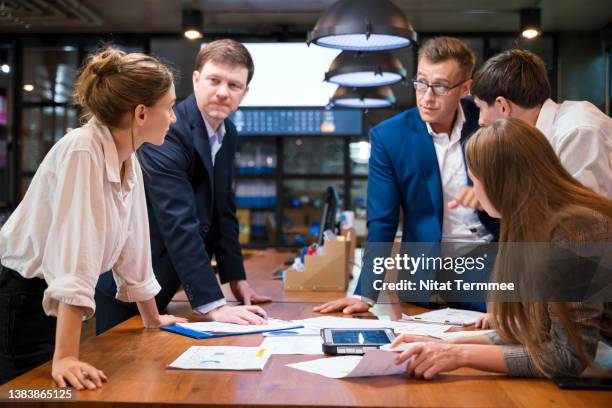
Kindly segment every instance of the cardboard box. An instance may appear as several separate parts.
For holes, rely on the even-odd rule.
[[[348,285],[349,277],[353,264],[351,263],[354,259],[354,242],[355,232],[353,228],[343,232],[349,236],[347,240],[345,235],[340,237],[335,241],[324,241],[322,255],[308,255],[304,257],[304,271],[299,271],[289,268],[285,273],[285,280],[284,282],[286,291],[345,291]]]

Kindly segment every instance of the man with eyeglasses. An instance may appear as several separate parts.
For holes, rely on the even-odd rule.
[[[419,50],[417,75],[413,82],[416,93],[417,106],[377,125],[370,130],[371,148],[369,167],[367,202],[368,243],[393,242],[399,222],[400,208],[403,213],[402,242],[457,242],[486,243],[496,238],[498,231],[498,223],[479,210],[479,203],[475,197],[467,173],[462,146],[478,127],[478,110],[474,103],[463,98],[468,95],[475,62],[474,54],[464,42],[452,37],[438,37],[426,41]],[[362,276],[353,296],[338,299],[316,307],[314,311],[325,313],[341,311],[348,314],[367,311],[377,300],[378,292],[362,278],[373,273],[366,265],[370,265],[366,251]],[[475,308],[481,309],[485,306],[479,303]]]

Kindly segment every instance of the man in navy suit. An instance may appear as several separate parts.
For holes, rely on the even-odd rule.
[[[390,243],[394,240],[399,222],[400,208],[403,212],[402,242],[458,242],[485,243],[495,239],[498,229],[497,222],[478,210],[480,206],[473,192],[466,168],[463,147],[470,136],[478,127],[478,110],[474,103],[464,98],[469,94],[475,59],[473,52],[459,39],[448,37],[439,37],[427,40],[419,50],[417,74],[413,82],[416,93],[417,107],[406,111],[379,124],[370,130],[371,156],[369,162],[367,208],[368,243]],[[377,299],[378,292],[364,282],[371,282],[372,271],[364,266],[373,264],[365,251],[362,276],[353,296],[342,298],[317,306],[314,310],[323,313],[333,312],[354,313],[367,311]]]
[[[248,90],[248,85],[254,73],[253,61],[247,49],[238,42],[226,39],[211,42],[200,50],[196,59],[196,68],[192,76],[194,93],[175,107],[177,121],[171,127],[163,145],[159,147],[149,145],[141,147],[140,158],[144,175],[151,236],[152,266],[162,289],[156,298],[159,310],[165,309],[181,284],[195,313],[208,315],[212,320],[244,324],[263,324],[267,313],[263,309],[251,304],[271,301],[268,297],[258,295],[247,283],[239,241],[234,192],[232,188],[232,167],[239,137],[234,125],[227,117],[236,110]],[[115,300],[116,286],[110,273],[102,274],[96,290],[97,313],[96,318],[98,334],[138,313],[133,306]],[[211,265],[212,255],[216,258],[221,283],[229,283],[234,296],[245,306],[228,306]]]

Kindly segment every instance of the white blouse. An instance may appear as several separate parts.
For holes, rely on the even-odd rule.
[[[86,125],[71,131],[53,146],[39,167],[22,201],[0,231],[0,261],[5,267],[13,269],[26,278],[44,278],[48,286],[44,293],[43,308],[47,314],[56,316],[59,302],[86,308],[85,318],[90,318],[95,312],[94,294],[99,275],[112,269],[117,286],[117,299],[128,302],[145,301],[155,296],[161,289],[152,271],[148,217],[141,169],[134,153],[124,164],[124,181],[120,177],[120,166],[116,147],[108,128],[91,119]]]

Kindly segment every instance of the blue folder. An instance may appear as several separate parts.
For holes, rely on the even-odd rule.
[[[203,332],[190,329],[182,327],[177,325],[178,326],[161,326],[160,329],[193,338],[198,339],[216,338],[232,336],[253,334],[257,333],[270,332],[283,331],[301,328],[303,328],[303,325],[298,325],[284,328],[280,329],[266,330],[265,329],[259,330],[254,330],[247,332],[234,333],[232,332]]]

